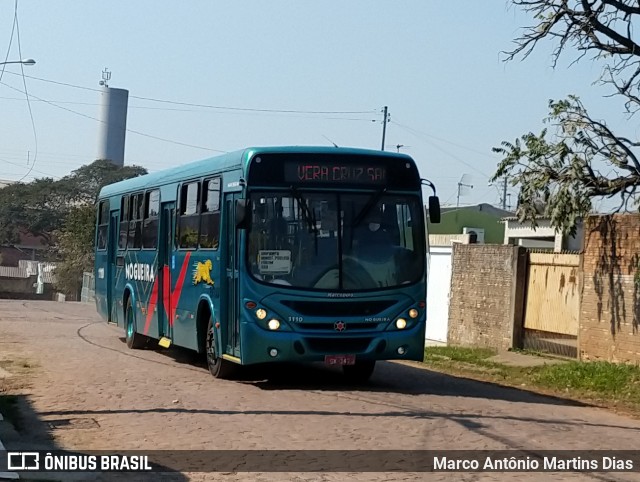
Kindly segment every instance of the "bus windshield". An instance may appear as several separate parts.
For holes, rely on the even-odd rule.
[[[251,223],[247,233],[247,256],[249,271],[254,278],[264,283],[282,285],[300,289],[335,290],[370,290],[400,286],[418,281],[423,274],[424,267],[425,247],[422,211],[419,197],[411,194],[387,194],[384,189],[362,193],[323,192],[292,189],[288,191],[256,192],[251,193]]]

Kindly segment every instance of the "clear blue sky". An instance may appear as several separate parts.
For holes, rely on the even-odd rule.
[[[499,190],[486,184],[498,161],[491,148],[529,131],[540,131],[548,100],[577,92],[594,114],[605,117],[615,127],[629,127],[619,101],[602,99],[609,92],[592,84],[600,70],[587,60],[575,67],[551,69],[551,44],[544,44],[527,60],[504,63],[499,51],[511,49],[513,40],[532,20],[505,0],[410,0],[398,1],[366,0],[174,1],[146,0],[76,1],[68,0],[18,0],[18,10],[21,56],[15,32],[7,59],[34,58],[38,64],[24,69],[28,91],[33,96],[31,103],[37,146],[24,94],[10,88],[24,90],[19,66],[7,66],[0,85],[0,179],[19,180],[32,168],[26,180],[45,176],[60,177],[97,158],[99,83],[105,66],[112,74],[109,86],[130,90],[128,129],[167,141],[127,132],[125,163],[141,165],[152,171],[252,145],[328,145],[329,139],[339,145],[380,149],[382,136],[381,107],[388,105],[391,122],[387,125],[386,150],[402,150],[416,159],[422,176],[435,181],[442,203],[455,204],[457,184],[462,177],[475,187],[461,198],[461,203],[498,202]],[[14,0],[0,0],[0,62],[7,55],[14,17]],[[364,112],[356,114],[292,114],[204,108],[147,101],[138,97],[234,108],[301,111]],[[635,123],[630,134],[638,137]],[[39,79],[81,87],[65,86]]]

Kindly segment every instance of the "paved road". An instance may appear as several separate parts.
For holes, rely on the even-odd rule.
[[[27,421],[28,433],[4,441],[9,448],[50,447],[79,450],[176,449],[279,449],[283,450],[362,449],[471,449],[523,449],[530,450],[575,449],[635,449],[640,439],[640,421],[534,394],[439,374],[412,366],[395,363],[381,363],[367,386],[356,388],[345,385],[339,372],[321,367],[282,367],[278,370],[253,370],[237,381],[214,380],[203,365],[186,350],[127,350],[122,331],[99,320],[92,305],[46,302],[0,301],[0,360],[22,359],[34,364],[29,385],[23,388],[22,409],[31,414]],[[238,473],[218,474],[176,474],[170,480],[494,480],[640,480],[640,474],[514,474],[488,473],[462,474],[370,473]],[[46,434],[53,435],[53,442],[47,442]]]

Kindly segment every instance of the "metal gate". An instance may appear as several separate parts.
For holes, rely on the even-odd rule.
[[[579,282],[580,254],[542,253],[528,252],[526,290],[524,313],[524,347],[570,357],[577,357],[577,341],[580,305],[580,291]]]

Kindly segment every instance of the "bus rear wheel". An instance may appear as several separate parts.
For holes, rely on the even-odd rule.
[[[130,349],[139,349],[144,347],[147,342],[147,338],[136,332],[135,313],[132,304],[131,298],[129,297],[126,304],[125,315],[126,324],[125,329],[125,336],[127,347]]]
[[[212,316],[209,316],[208,326],[206,334],[206,355],[209,372],[216,378],[224,379],[231,378],[234,372],[236,367],[230,362],[221,358],[217,353],[213,322]]]
[[[372,374],[375,368],[376,361],[362,360],[364,361],[358,361],[353,365],[346,365],[342,366],[344,375],[350,382],[361,383],[368,381]]]

